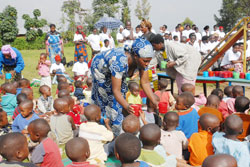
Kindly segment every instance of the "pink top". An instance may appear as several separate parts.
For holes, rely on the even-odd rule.
[[[51,62],[48,60],[45,61],[46,64],[44,64],[40,63],[38,68],[38,72],[40,76],[45,77],[49,76],[50,74],[50,68]]]
[[[219,110],[222,114],[224,119],[228,116],[230,115],[228,109],[227,105],[222,99],[219,105]]]
[[[66,166],[67,167],[97,167],[97,165],[92,165],[88,162],[71,162],[73,163]]]
[[[230,98],[232,99],[228,99],[226,104],[227,104],[228,109],[228,113],[231,114],[236,112],[234,105],[235,107],[235,98]]]
[[[158,90],[158,91],[155,92],[156,95],[160,98],[160,102],[165,102],[169,103],[169,92],[166,91],[162,93],[162,92]]]
[[[204,94],[200,94],[199,97],[195,97],[195,103],[193,103],[197,106],[205,105],[207,101],[207,100]]]

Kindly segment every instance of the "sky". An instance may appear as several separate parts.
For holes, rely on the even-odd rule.
[[[157,32],[159,31],[159,27],[165,24],[168,26],[168,30],[172,31],[177,24],[183,22],[187,16],[198,26],[201,31],[205,25],[209,25],[212,30],[212,26],[216,23],[214,19],[214,14],[219,15],[218,11],[221,7],[222,3],[222,0],[166,0],[147,0],[151,4],[151,8],[149,16],[151,22],[153,26],[153,29]],[[25,29],[23,28],[24,22],[22,18],[22,14],[29,14],[31,15],[34,9],[40,9],[41,13],[42,14],[40,18],[44,18],[50,23],[54,23],[58,26],[62,26],[61,21],[62,16],[61,7],[64,0],[0,0],[0,13],[8,4],[16,8],[18,13],[18,23],[19,33],[25,33]],[[131,14],[132,27],[136,27],[140,22],[135,15],[134,10],[136,6],[137,0],[128,0],[130,8]],[[82,8],[91,10],[92,0],[80,0]]]

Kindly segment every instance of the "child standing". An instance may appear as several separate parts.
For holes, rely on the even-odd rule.
[[[38,64],[36,68],[38,70],[38,74],[42,77],[41,78],[40,86],[45,85],[46,85],[51,88],[51,82],[50,69],[51,63],[48,59],[47,61],[47,55],[45,53],[41,53],[40,56],[40,60],[39,58]]]
[[[182,131],[175,130],[179,123],[179,115],[175,112],[167,112],[164,117],[163,122],[163,130],[161,130],[161,138],[160,142],[163,146],[166,152],[171,155],[175,155],[177,159],[183,159],[182,152],[183,150],[187,149],[188,145],[188,141],[185,135]]]
[[[34,142],[39,142],[39,143],[32,152],[31,159],[32,162],[37,165],[47,167],[45,166],[52,167],[62,167],[63,165],[60,154],[59,149],[57,145],[52,139],[48,137],[48,134],[50,130],[50,127],[47,121],[43,119],[36,119],[29,124],[28,128],[29,136],[30,134],[30,139]]]
[[[67,142],[65,147],[66,153],[68,157],[72,162],[73,163],[66,166],[67,167],[77,167],[75,166],[84,167],[97,167],[96,165],[92,165],[87,161],[88,157],[89,159],[90,153],[89,145],[86,139],[79,137],[77,137],[72,139]]]
[[[4,160],[0,162],[0,166],[5,167],[23,166],[28,167],[36,167],[36,165],[31,163],[25,163],[21,161],[24,161],[27,157],[28,159],[29,154],[28,143],[26,138],[23,134],[15,132],[14,133],[10,133],[5,135],[1,137],[0,144],[0,154],[7,160]]]
[[[89,159],[90,163],[97,164],[99,161],[102,165],[107,159],[107,155],[104,150],[104,146],[103,148],[105,142],[112,141],[113,137],[114,137],[110,126],[109,123],[109,119],[104,119],[105,125],[105,126],[97,124],[100,122],[101,116],[101,112],[100,108],[96,105],[91,105],[87,106],[84,111],[84,114],[88,121],[87,123],[82,123],[80,126],[79,132],[79,136],[84,138],[88,141],[90,148],[90,155]]]
[[[197,112],[194,108],[191,108],[195,101],[193,96],[192,94],[188,92],[183,92],[185,93],[180,94],[177,98],[175,107],[178,113],[179,117],[179,126],[175,129],[178,130],[182,130],[180,131],[184,132],[185,136],[189,139],[193,133],[198,132],[198,124],[199,116]]]
[[[1,100],[2,109],[6,112],[8,116],[12,117],[15,109],[17,107],[16,94],[16,89],[15,89],[13,84],[9,83],[5,85],[4,84],[4,89],[6,93],[6,94],[2,96],[2,102]]]
[[[128,96],[128,103],[131,104],[142,104],[142,100],[139,94],[140,91],[139,84],[135,82],[131,82],[130,84],[129,82],[129,89],[131,94]]]
[[[240,96],[243,96],[244,95],[242,86],[235,85],[237,86],[234,86],[232,90],[233,98],[232,98],[228,100],[227,101],[226,103],[228,107],[229,114],[235,113],[236,112],[235,107],[235,99]]]
[[[53,105],[53,99],[51,95],[51,88],[49,86],[45,85],[44,85],[39,88],[39,91],[41,95],[38,99],[37,103],[38,107],[38,112],[39,110],[40,114],[45,114],[53,111],[54,110]]]
[[[224,124],[225,132],[218,132],[214,133],[212,140],[212,142],[214,149],[214,153],[217,154],[228,154],[233,156],[237,161],[238,166],[241,167],[246,167],[250,165],[250,160],[249,158],[250,156],[247,143],[239,141],[237,137],[242,133],[243,123],[243,122],[239,116],[235,115],[231,115],[226,118],[226,119]]]
[[[200,118],[199,123],[202,129],[200,132],[196,133],[195,133],[191,136],[190,141],[188,147],[190,154],[189,163],[194,166],[200,166],[206,157],[213,154],[212,137],[213,133],[214,133],[219,130],[220,124],[220,120],[214,115],[207,113],[205,114],[203,114]]]
[[[30,100],[24,100],[19,106],[20,110],[20,114],[17,116],[13,122],[12,127],[13,132],[20,132],[24,134],[28,134],[27,128],[30,122],[36,119],[39,119],[39,116],[37,114],[33,113],[33,102]]]
[[[91,96],[92,88],[92,78],[89,78],[86,80],[87,88],[83,90],[83,95],[84,93],[85,99],[83,100],[84,102],[85,103],[92,104]]]

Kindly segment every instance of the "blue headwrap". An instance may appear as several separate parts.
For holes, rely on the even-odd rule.
[[[153,47],[152,47],[151,43],[147,40],[143,38],[139,38],[135,39],[135,40],[132,45],[132,51],[136,54],[141,58],[152,58],[154,55]]]

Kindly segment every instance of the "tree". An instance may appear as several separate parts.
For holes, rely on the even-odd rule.
[[[242,16],[241,10],[239,4],[237,0],[223,0],[222,5],[222,7],[219,11],[220,17],[214,15],[215,20],[219,26],[223,26],[226,32],[230,31],[235,25],[237,22]]]
[[[47,21],[44,19],[39,19],[38,17],[42,16],[41,15],[41,13],[39,9],[35,9],[33,12],[34,17],[32,19],[28,14],[24,14],[22,17],[25,21],[24,27],[26,30],[26,40],[29,41],[35,41],[35,40],[38,36],[42,36],[43,35],[43,31],[40,29],[43,27],[47,24]]]
[[[143,18],[147,20],[149,19],[149,15],[151,7],[150,3],[146,0],[138,0],[137,3],[135,11],[135,13],[139,20],[142,20]]]
[[[3,45],[9,43],[14,42],[18,33],[17,22],[17,11],[14,7],[8,6],[7,6],[0,15],[0,37]]]
[[[121,0],[122,8],[122,16],[121,20],[125,25],[127,21],[130,21],[130,11],[128,3],[128,0]]]
[[[250,14],[250,0],[237,0],[237,2],[239,9],[240,12],[243,17],[246,16],[248,16],[249,18]]]
[[[180,24],[183,26],[187,24],[189,24],[191,26],[194,24],[192,20],[191,21],[189,17],[184,18],[186,19]]]

